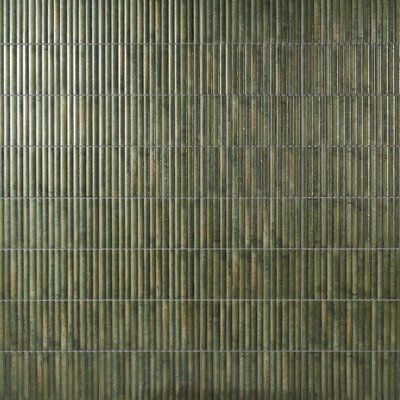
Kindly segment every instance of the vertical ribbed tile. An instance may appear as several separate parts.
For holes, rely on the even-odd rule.
[[[397,399],[400,395],[400,354],[399,205],[399,91],[400,1],[272,0],[136,0],[1,0],[0,11],[0,397],[6,399],[358,399]]]

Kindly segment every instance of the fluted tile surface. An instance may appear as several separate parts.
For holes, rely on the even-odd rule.
[[[400,65],[400,0],[0,0],[0,399],[38,399],[280,399],[394,399],[400,399]]]

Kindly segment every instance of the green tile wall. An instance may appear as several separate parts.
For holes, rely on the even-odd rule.
[[[0,399],[111,399],[274,399],[278,400],[369,399],[400,399],[400,65],[400,0],[0,0]]]

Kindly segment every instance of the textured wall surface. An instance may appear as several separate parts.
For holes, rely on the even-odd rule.
[[[399,100],[400,0],[0,0],[0,399],[291,399],[400,399],[400,105]]]

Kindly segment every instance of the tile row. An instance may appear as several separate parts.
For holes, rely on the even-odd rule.
[[[0,69],[1,95],[92,95],[145,95],[196,96],[221,95],[226,96],[239,95],[289,95],[376,95],[399,94],[400,88],[398,79],[400,68],[397,61],[400,54],[400,45],[374,46],[300,46],[295,44],[282,46],[241,45],[231,46],[206,45],[194,46],[149,45],[145,46],[112,45],[106,46],[4,46],[0,48]]]
[[[0,147],[0,197],[158,197],[162,198],[175,197],[277,197],[400,197],[400,174],[396,171],[400,161],[400,147],[319,147],[315,148],[291,147],[79,147]]]
[[[261,302],[205,302],[79,302],[16,303],[0,302],[0,314],[2,323],[0,329],[0,351],[25,350],[95,350],[180,351],[184,350],[237,351],[294,350],[331,351],[400,351],[400,332],[398,318],[400,311],[400,302],[345,302],[325,301],[296,303],[282,302],[271,303]]]
[[[289,399],[301,394],[306,398],[312,400],[350,397],[354,394],[364,398],[397,400],[400,393],[400,353],[338,352],[318,352],[308,353],[280,352],[240,353],[214,352],[210,353],[176,352],[137,353],[133,352],[85,353],[54,352],[50,353],[0,353],[0,395],[5,398],[22,397],[33,399],[56,398],[61,400],[97,398],[104,399],[116,398],[121,399],[190,398],[201,400],[205,392],[210,397],[233,400],[238,398],[265,399]],[[14,374],[12,368],[16,368],[20,373]]]
[[[302,199],[295,198],[277,199],[148,199],[0,199],[0,218],[3,222],[0,231],[0,248],[106,248],[203,249],[247,248],[251,249],[286,248],[398,248],[400,243],[400,232],[397,228],[400,222],[399,208],[400,198]]]
[[[90,249],[60,250],[51,248],[40,250],[0,250],[0,301],[14,301],[18,303],[53,300],[57,302],[86,300],[96,302],[125,300],[129,302],[152,301],[186,302],[214,301],[218,304],[232,300],[240,302],[265,301],[330,301],[334,299],[356,301],[396,301],[400,296],[400,249],[392,250],[271,250],[176,250],[172,249],[156,250],[120,250]]]
[[[4,133],[0,138],[0,145],[62,146],[73,145],[103,146],[116,145],[175,145],[179,146],[192,145],[196,146],[213,145],[270,145],[274,146],[331,145],[337,146],[352,145],[400,145],[400,105],[399,96],[389,95],[384,97],[364,96],[320,97],[218,96],[210,97],[188,96],[156,96],[134,97],[129,96],[77,97],[0,97],[0,124]]]
[[[320,1],[284,1],[274,0],[266,2],[262,0],[192,1],[171,2],[120,0],[107,0],[93,4],[75,0],[69,0],[65,2],[44,0],[40,3],[30,0],[22,3],[7,0],[2,2],[0,10],[3,16],[0,40],[6,42],[181,42],[247,42],[251,41],[284,42],[391,42],[400,41],[399,22],[399,7],[396,1],[384,0],[374,0],[366,2],[362,0],[339,2],[335,0]]]

